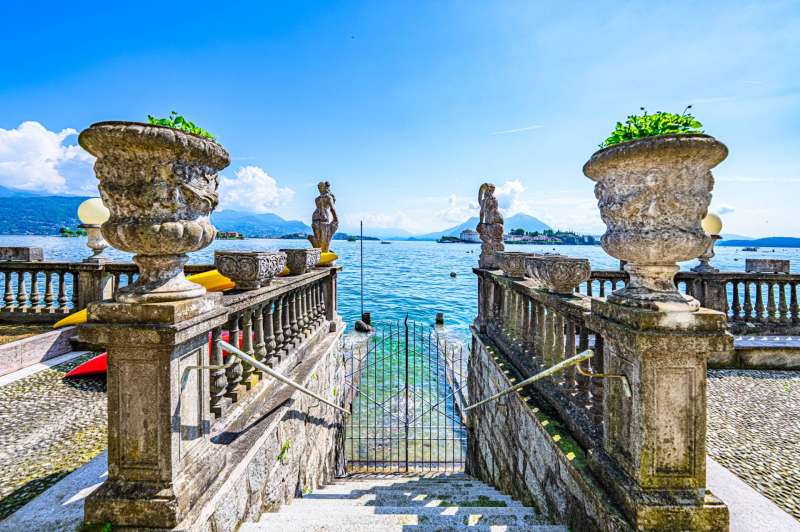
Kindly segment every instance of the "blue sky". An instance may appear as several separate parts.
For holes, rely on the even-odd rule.
[[[689,103],[708,131],[730,147],[730,157],[718,167],[712,209],[723,213],[725,231],[755,236],[774,234],[797,236],[796,205],[800,195],[800,2],[571,2],[402,1],[272,3],[268,2],[6,3],[0,25],[4,52],[0,57],[0,185],[72,193],[92,192],[91,159],[74,146],[77,132],[96,121],[111,119],[143,120],[147,114],[167,115],[173,108],[217,135],[234,158],[220,186],[224,207],[272,212],[309,221],[317,179],[331,180],[345,230],[364,220],[367,227],[398,227],[421,233],[456,224],[473,214],[478,186],[486,179],[498,184],[507,213],[528,212],[557,227],[602,233],[591,184],[580,168],[619,119],[643,107],[680,112]]]

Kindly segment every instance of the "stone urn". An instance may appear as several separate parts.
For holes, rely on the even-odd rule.
[[[513,252],[504,251],[495,253],[495,258],[497,265],[503,272],[505,276],[516,278],[523,278],[525,275],[525,261],[530,257],[536,256],[536,254],[523,252]]]
[[[268,285],[274,277],[284,269],[287,259],[287,255],[279,251],[238,251],[216,250],[214,254],[214,264],[221,273],[235,282],[237,289],[246,290],[257,289]]]
[[[286,265],[292,275],[301,275],[313,269],[320,259],[321,253],[321,248],[301,248],[297,249],[281,249],[287,256]]]
[[[143,303],[177,301],[203,296],[206,289],[185,279],[183,267],[188,259],[187,253],[205,248],[214,240],[216,232],[208,217],[217,204],[218,171],[229,165],[229,154],[217,142],[171,128],[132,122],[102,122],[94,124],[80,133],[79,144],[97,158],[94,167],[103,204],[110,210],[110,218],[102,226],[102,235],[115,248],[136,254],[133,259],[139,268],[139,277],[133,285],[120,290],[116,301],[128,303]]]
[[[570,295],[575,292],[575,288],[590,278],[591,270],[590,261],[586,259],[555,255],[528,257],[525,262],[525,274],[546,290],[559,294]]]
[[[713,185],[712,169],[727,157],[728,151],[726,146],[711,136],[699,134],[685,134],[637,139],[597,151],[583,167],[584,174],[596,182],[595,191],[602,218],[608,228],[601,240],[602,248],[612,256],[627,262],[625,269],[631,277],[626,287],[611,294],[608,298],[610,302],[657,310],[690,311],[699,308],[697,300],[679,293],[674,283],[674,276],[678,269],[677,262],[689,260],[698,256],[708,247],[710,238],[701,227],[701,221],[706,214],[710,202]]]

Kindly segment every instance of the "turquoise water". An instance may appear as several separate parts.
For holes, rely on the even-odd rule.
[[[402,320],[406,313],[419,323],[433,323],[436,312],[444,312],[447,332],[464,338],[475,315],[477,302],[477,282],[471,270],[477,263],[480,246],[473,244],[440,244],[433,242],[393,242],[387,245],[374,241],[364,241],[364,310],[371,312],[375,323]],[[359,242],[335,241],[334,249],[340,257],[339,264],[344,268],[340,275],[339,294],[340,313],[350,326],[360,315],[360,305]],[[90,254],[83,238],[72,238],[0,235],[0,246],[23,245],[44,247],[46,260],[77,261]],[[745,257],[783,258],[792,260],[792,273],[800,273],[800,250],[792,248],[763,248],[757,252],[743,252],[741,248],[719,247],[713,263],[720,269],[728,271],[743,271]],[[191,254],[191,263],[212,263],[214,249],[237,249],[272,250],[284,247],[306,247],[309,243],[299,240],[248,239],[241,241],[216,241],[207,249]],[[507,248],[516,251],[557,252],[572,256],[589,258],[594,269],[615,269],[619,261],[607,255],[599,246],[558,246],[520,245]],[[105,253],[116,260],[130,261],[130,255],[109,248]],[[680,265],[686,270],[695,262]]]

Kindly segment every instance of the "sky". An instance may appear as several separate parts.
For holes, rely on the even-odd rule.
[[[173,109],[216,135],[233,158],[220,179],[221,208],[278,214],[286,218],[310,221],[317,180],[331,181],[343,230],[353,230],[362,219],[366,228],[390,227],[420,234],[453,226],[477,214],[477,190],[483,181],[495,182],[505,215],[526,212],[557,228],[597,234],[603,231],[591,183],[580,169],[617,122],[644,106],[650,111],[680,112],[689,104],[707,131],[730,147],[730,156],[714,170],[716,184],[710,209],[722,215],[725,234],[800,236],[796,216],[800,195],[800,1],[652,2],[419,1],[307,2],[6,2],[0,10],[0,186],[64,194],[97,195],[91,157],[76,145],[78,131],[101,120],[145,120],[148,114],[167,116]]]

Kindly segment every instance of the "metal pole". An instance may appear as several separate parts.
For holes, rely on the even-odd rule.
[[[541,379],[563,370],[570,366],[575,365],[594,356],[593,350],[587,350],[563,361],[526,379],[521,382],[502,391],[488,398],[463,408],[465,412],[497,399]]]
[[[408,314],[407,314],[404,321],[405,347],[404,346],[405,358],[405,414],[404,418],[405,438],[405,471],[408,472],[409,452],[408,453],[409,437],[409,407],[408,403],[409,399],[409,377],[408,373],[409,359],[409,347],[408,342],[409,338],[408,321]]]
[[[347,415],[351,414],[347,410],[329,401],[299,384],[282,375],[263,363],[248,355],[227,342],[220,340],[219,343],[220,347],[229,353],[250,364],[276,379],[290,386]]]
[[[363,219],[360,223],[360,285],[360,313],[363,320],[364,312],[364,284],[363,261]]]

